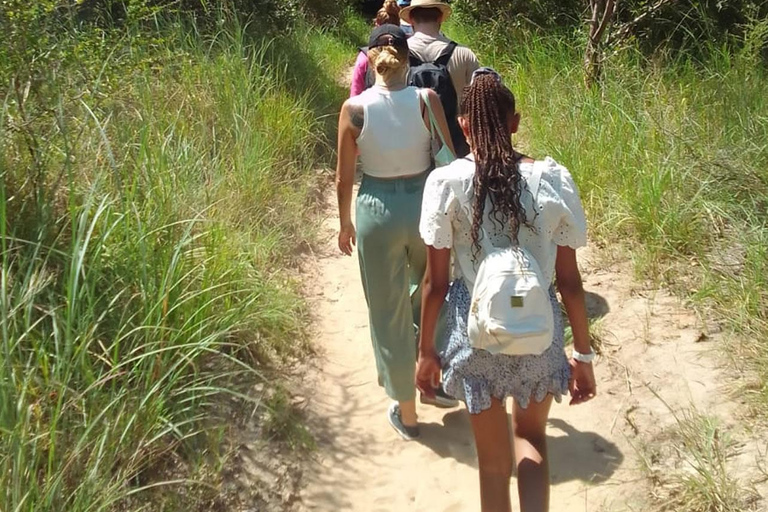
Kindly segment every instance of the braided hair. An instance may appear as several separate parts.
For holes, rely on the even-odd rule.
[[[522,156],[514,151],[509,130],[509,119],[515,112],[515,99],[511,91],[502,84],[498,77],[488,74],[477,76],[470,85],[464,89],[461,104],[461,116],[467,120],[469,125],[469,142],[475,158],[476,168],[473,180],[474,199],[471,235],[475,254],[480,251],[480,239],[486,199],[490,198],[491,208],[489,215],[493,222],[501,226],[511,224],[511,240],[518,244],[518,233],[521,225],[531,226],[521,201],[521,194],[525,183],[521,175],[518,165]]]

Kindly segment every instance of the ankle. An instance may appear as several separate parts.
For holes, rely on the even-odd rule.
[[[417,426],[418,424],[418,417],[415,413],[411,415],[401,414],[401,419],[404,425],[411,427],[413,426]]]
[[[404,402],[399,402],[400,413],[403,424],[410,427],[418,425],[418,416],[416,412],[415,400]]]

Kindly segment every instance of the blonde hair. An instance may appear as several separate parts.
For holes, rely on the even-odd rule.
[[[400,15],[399,17],[400,8],[397,3],[397,0],[386,0],[383,5],[383,6],[377,13],[375,20],[375,25],[380,26],[386,24],[400,25]]]
[[[403,50],[399,50],[392,46],[381,46],[369,50],[368,54],[369,64],[373,66],[373,69],[387,81],[398,73],[402,72],[408,63],[408,54],[407,49]]]

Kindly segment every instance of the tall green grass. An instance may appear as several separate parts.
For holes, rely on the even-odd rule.
[[[585,90],[581,66],[583,42],[578,36],[520,32],[498,24],[480,28],[460,19],[448,28],[453,37],[477,50],[483,63],[498,68],[516,95],[523,118],[519,141],[524,149],[539,157],[549,154],[573,170],[588,212],[593,241],[626,248],[641,276],[659,280],[704,307],[714,308],[727,325],[743,334],[746,340],[738,352],[763,379],[755,393],[768,412],[768,223],[768,77],[759,52],[766,46],[768,21],[755,22],[741,51],[725,47],[707,48],[708,59],[702,62],[683,54],[661,53],[649,58],[629,47],[609,56],[602,90]]]
[[[203,35],[180,18],[119,34],[88,34],[79,29],[56,36],[71,58],[44,68],[22,68],[9,54],[0,52],[0,75],[7,81],[0,92],[0,336],[0,511],[107,511],[159,484],[173,494],[183,485],[217,487],[217,481],[186,482],[195,475],[160,471],[172,452],[201,460],[217,456],[215,412],[230,402],[242,407],[259,398],[245,396],[254,381],[274,378],[270,365],[307,351],[306,309],[287,270],[314,235],[317,170],[326,160],[327,117],[338,108],[344,93],[334,81],[354,52],[330,32],[302,26],[275,39],[254,35],[251,27],[226,19],[215,35]]]

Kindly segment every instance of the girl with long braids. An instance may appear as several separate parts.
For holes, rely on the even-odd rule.
[[[570,390],[572,404],[584,403],[595,396],[596,390],[583,287],[576,259],[576,249],[586,244],[586,221],[576,186],[568,170],[550,158],[536,161],[515,151],[510,137],[518,130],[520,117],[515,108],[515,98],[495,71],[484,67],[476,71],[462,98],[460,124],[471,146],[471,155],[432,172],[425,186],[419,232],[427,245],[427,267],[423,292],[417,385],[427,395],[441,374],[445,391],[466,403],[470,415],[478,456],[482,512],[511,512],[510,478],[516,466],[520,507],[523,512],[548,511],[549,485],[545,429],[551,403]],[[550,287],[550,303],[555,319],[553,343],[541,355],[510,355],[472,348],[467,329],[473,280],[483,256],[480,238],[487,235],[493,248],[520,246],[536,259],[546,283],[556,282],[573,331],[572,358],[565,357],[562,320],[554,285]],[[510,436],[505,404],[507,397],[513,397],[512,432]],[[445,332],[434,339],[439,314],[445,314]],[[528,185],[534,172],[542,177],[534,194]],[[461,206],[463,197],[469,198],[469,211]]]

